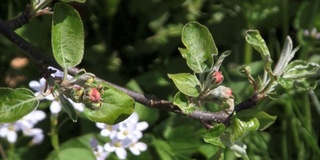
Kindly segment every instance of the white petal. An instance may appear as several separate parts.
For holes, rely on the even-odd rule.
[[[95,124],[97,125],[96,126],[101,129],[102,129],[106,128],[106,124],[105,123],[101,123],[99,122]]]
[[[125,139],[127,136],[122,133],[124,132],[120,132],[117,134],[117,138],[120,140]]]
[[[149,126],[147,122],[139,122],[137,125],[137,130],[142,131],[148,128],[148,126]]]
[[[14,131],[9,131],[7,137],[8,141],[11,143],[15,143],[17,139],[17,133]]]
[[[127,155],[127,153],[125,149],[123,148],[117,148],[115,152],[116,152],[117,157],[120,159],[125,159]]]
[[[40,134],[42,134],[43,130],[42,132],[42,129],[36,128],[31,128],[33,129],[24,130],[23,133],[27,136],[34,136]]]
[[[107,143],[104,145],[104,149],[108,152],[114,152],[116,149],[117,148],[109,143]]]
[[[141,131],[135,130],[137,131],[135,131],[129,136],[136,140],[140,139],[140,137],[141,139],[143,135]]]
[[[50,100],[48,101],[52,101],[55,100],[55,96],[54,98],[53,94],[50,94],[46,96],[45,95],[45,99]]]
[[[128,148],[133,142],[133,140],[129,138],[127,138],[121,141],[121,147],[124,148]]]
[[[111,133],[111,131],[107,129],[103,129],[104,130],[101,130],[100,134],[102,135],[100,136],[108,137]]]
[[[101,145],[99,145],[95,148],[97,148],[94,152],[95,157],[96,155],[96,160],[105,160],[108,156],[110,153],[105,151]]]
[[[45,136],[41,133],[42,134],[38,134],[33,137],[32,142],[34,144],[39,144],[43,141],[44,137]]]
[[[137,123],[139,118],[138,114],[135,112],[133,112],[129,118],[126,120],[128,120],[132,123]]]
[[[145,143],[141,142],[137,142],[134,146],[140,150],[141,151],[146,151],[147,149],[147,145]]]
[[[76,103],[72,101],[72,100],[68,98],[68,99],[75,109],[79,111],[79,112],[83,112],[84,110],[84,104],[80,103]]]
[[[0,124],[3,125],[0,129],[0,137],[6,137],[9,131],[8,126],[9,125],[4,124]]]
[[[36,110],[30,113],[32,113],[32,119],[37,120],[35,121],[40,121],[46,118],[46,114],[42,111],[40,110]]]
[[[129,147],[129,151],[130,150],[132,154],[136,155],[140,155],[140,150],[139,152],[138,148],[134,147]]]
[[[56,101],[52,101],[52,102],[50,106],[50,110],[52,114],[56,114],[60,112],[61,110],[61,106],[60,102]]]
[[[29,87],[35,91],[42,91],[42,87],[40,83],[40,82],[34,80],[29,82]]]

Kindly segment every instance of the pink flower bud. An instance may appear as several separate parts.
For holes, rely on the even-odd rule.
[[[95,103],[100,101],[101,99],[100,91],[96,88],[90,88],[86,93],[86,95],[90,101]]]
[[[220,86],[211,91],[208,98],[211,99],[217,99],[224,100],[228,99],[233,98],[232,92],[231,88],[229,88],[224,86]]]
[[[211,76],[211,79],[214,85],[218,85],[222,83],[224,79],[224,77],[221,71],[214,71]]]

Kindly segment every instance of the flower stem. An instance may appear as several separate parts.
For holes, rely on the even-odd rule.
[[[56,115],[52,115],[51,118],[51,142],[54,149],[56,153],[56,156],[58,160],[60,159],[59,156],[59,138],[57,132],[57,127],[56,129],[57,123],[57,117]]]
[[[3,159],[4,160],[8,160],[5,152],[1,144],[0,145],[0,154]]]

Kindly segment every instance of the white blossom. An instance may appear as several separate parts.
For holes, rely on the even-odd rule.
[[[103,145],[104,150],[109,153],[109,154],[114,152],[120,160],[121,159],[126,159],[127,155],[127,149],[134,155],[138,156],[142,152],[147,150],[147,145],[144,143],[139,141],[143,136],[143,135],[142,131],[148,128],[148,123],[146,122],[139,122],[139,117],[137,113],[132,113],[127,119],[115,125],[109,125],[102,123],[96,123],[96,126],[101,129],[100,134],[101,135],[110,138],[110,141]]]
[[[31,143],[36,144],[37,144],[41,143],[44,137],[43,132],[42,130],[38,128],[34,128],[34,127],[39,121],[43,120],[46,116],[44,112],[39,110],[37,110],[30,113],[19,120],[15,122],[11,123],[8,123],[0,124],[0,137],[5,138],[7,139],[9,143],[15,143],[17,140],[18,136],[17,132],[22,131],[24,135],[28,137],[32,137]]]
[[[94,154],[96,158],[96,160],[104,160],[109,156],[110,152],[105,151],[103,147],[104,146],[98,145],[98,143],[96,139],[92,139],[90,143],[93,150]]]
[[[141,151],[146,151],[147,149],[147,145],[145,143],[141,142],[137,142],[132,144],[131,144],[129,148],[130,152],[135,155],[140,155],[141,153]]]

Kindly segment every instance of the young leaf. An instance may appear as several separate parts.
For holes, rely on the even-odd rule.
[[[246,36],[245,38],[248,43],[259,52],[265,64],[265,67],[269,74],[270,72],[271,74],[271,67],[272,59],[270,58],[270,54],[267,46],[265,42],[261,36],[259,32],[260,31],[254,30],[249,30],[246,32]]]
[[[78,12],[66,3],[56,3],[54,7],[54,11],[52,27],[52,48],[55,59],[61,67],[65,69],[71,67],[78,65],[81,61],[83,57],[84,51],[84,33],[82,21],[80,17]]]
[[[195,112],[195,106],[191,104],[188,103],[188,101],[187,97],[180,92],[177,92],[175,96],[174,95],[173,104],[174,104],[178,106],[184,113],[189,114],[193,112],[194,110]]]
[[[288,65],[288,66],[283,74],[282,78],[286,81],[293,83],[295,84],[291,86],[292,88],[292,86],[305,90],[313,89],[316,87],[317,83],[317,79],[319,78],[320,74],[320,65],[315,63],[308,62],[300,60],[296,60],[292,62]],[[281,84],[283,83],[278,83]]]
[[[95,110],[90,109],[88,109],[92,107],[85,107],[84,112],[87,118],[95,122],[100,122],[105,123],[111,125],[118,123],[124,120],[128,117],[130,116],[133,111],[134,106],[135,102],[133,99],[126,94],[121,91],[116,89],[111,86],[106,84],[107,83],[101,83],[101,85],[108,89],[104,90],[102,96],[102,100],[100,108],[99,108]]]
[[[273,116],[263,111],[257,110],[259,109],[247,109],[249,110],[244,110],[238,113],[237,112],[237,117],[241,119],[256,118],[259,122],[259,130],[261,131],[266,129],[271,125],[274,123],[277,118],[277,116]]]
[[[69,116],[72,121],[75,122],[77,121],[77,115],[75,109],[71,103],[71,102],[66,99],[63,95],[64,94],[59,94],[59,97],[58,95],[61,104],[66,112]]]
[[[320,65],[316,63],[307,62],[302,60],[295,60],[289,64],[283,75],[283,78],[288,79],[295,79],[297,80],[303,78],[308,78],[320,76]]]
[[[63,2],[76,2],[83,3],[87,0],[60,0]]]
[[[288,89],[289,89],[293,87],[293,83],[294,81],[289,79],[285,79],[281,77],[278,77],[277,79],[277,83],[281,85],[283,88]]]
[[[179,73],[177,74],[168,74],[168,77],[173,80],[173,81],[178,89],[183,93],[189,96],[194,97],[198,96],[200,92],[200,82],[195,75],[194,75],[187,73]]]
[[[258,119],[259,123],[259,130],[261,131],[266,129],[274,123],[277,118],[277,116],[272,116],[265,112],[261,111],[262,112],[259,112],[255,114],[254,115],[255,118]]]
[[[31,112],[32,111],[37,107],[39,103],[38,99],[36,99],[33,92],[27,89],[23,88],[12,89],[8,88],[0,88],[0,122],[3,123],[8,123],[16,121],[20,119]]]
[[[204,141],[208,143],[212,144],[216,146],[218,146],[222,148],[225,148],[225,145],[221,142],[220,137],[220,136],[225,130],[225,126],[222,124],[216,124],[213,129],[208,130],[204,137]]]
[[[231,142],[233,143],[237,141],[246,135],[251,131],[256,131],[259,127],[259,121],[255,118],[253,118],[248,121],[241,121],[240,119],[236,118],[233,119],[232,131],[230,137]]]
[[[213,71],[218,71],[220,67],[222,64],[222,63],[226,57],[230,55],[231,51],[226,51],[224,52],[220,55],[213,68]]]
[[[274,66],[273,74],[277,76],[282,75],[288,64],[291,61],[295,54],[298,49],[299,48],[297,48],[293,50],[293,46],[291,38],[288,36],[286,40],[283,48],[281,52],[281,55],[275,67]]]
[[[213,55],[217,55],[218,51],[212,36],[208,28],[205,26],[197,22],[189,22],[183,27],[182,32],[182,41],[186,48],[187,49],[179,48],[179,50],[181,53],[183,58],[187,59],[187,64],[194,72],[198,73],[202,73],[206,71],[212,67],[213,61]]]

